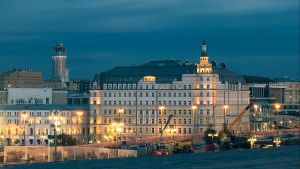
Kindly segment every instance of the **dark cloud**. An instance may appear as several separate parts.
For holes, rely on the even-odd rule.
[[[299,2],[295,0],[284,1],[280,0],[254,0],[250,1],[232,0],[206,0],[202,1],[168,0],[147,1],[143,0],[115,0],[105,1],[55,0],[33,1],[2,0],[0,4],[0,71],[15,68],[23,68],[30,67],[36,70],[43,71],[46,76],[50,78],[52,46],[58,36],[66,44],[68,52],[68,62],[72,78],[91,78],[96,72],[100,72],[118,65],[140,64],[152,60],[173,58],[180,59],[186,58],[198,62],[201,40],[205,38],[208,42],[208,52],[211,58],[219,62],[224,62],[233,70],[243,74],[254,74],[272,77],[288,75],[299,78]]]

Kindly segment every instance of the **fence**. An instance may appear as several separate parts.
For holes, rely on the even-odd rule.
[[[137,152],[134,150],[112,149],[105,148],[85,147],[76,146],[62,147],[57,147],[57,154],[55,159],[55,154],[54,147],[30,146],[6,146],[4,149],[4,163],[25,163],[48,162],[58,161],[77,160],[92,160],[97,159],[118,158],[133,157],[137,157]]]

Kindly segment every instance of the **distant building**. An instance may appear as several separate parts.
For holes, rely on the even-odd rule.
[[[52,105],[67,105],[67,91],[54,91],[50,88],[8,88],[8,89],[4,91],[0,91],[0,104],[5,105],[16,105],[20,104],[29,105],[39,104]]]
[[[69,90],[72,91],[76,91],[78,93],[89,93],[89,91],[91,88],[91,80],[87,79],[79,79],[77,80],[70,80],[70,81],[67,85]]]
[[[9,88],[39,88],[43,87],[43,77],[41,72],[38,72],[30,70],[18,69],[13,69],[15,70],[0,73],[0,90],[3,90]]]
[[[44,80],[44,84],[43,87],[46,88],[52,88],[53,90],[57,90],[66,89],[66,86],[63,86],[66,84],[61,84],[63,83],[59,80],[55,80],[51,79],[52,80]]]
[[[206,50],[206,42],[202,43],[202,53],[200,57],[200,63],[196,64],[188,61],[182,62],[174,60],[154,61],[138,66],[127,66],[115,68],[96,75],[93,84],[93,90],[90,90],[90,130],[91,136],[95,141],[104,140],[112,136],[115,140],[117,135],[113,135],[113,131],[112,126],[120,114],[123,123],[122,130],[122,135],[117,136],[122,140],[126,140],[131,138],[151,136],[159,136],[169,117],[173,115],[171,122],[176,128],[172,135],[182,136],[190,134],[203,133],[207,128],[211,126],[217,130],[223,129],[224,123],[230,124],[249,103],[249,92],[247,87],[242,84],[246,82],[243,77],[230,71],[222,63],[221,67],[217,67],[215,63],[210,63]],[[249,131],[249,114],[245,113],[234,129],[237,131]],[[163,135],[171,135],[167,130]]]
[[[276,83],[286,86],[284,94],[284,109],[295,109],[300,110],[300,81],[280,81]]]
[[[250,122],[251,129],[257,131],[274,129],[276,126],[275,117],[276,113],[280,110],[276,110],[275,107],[276,103],[281,105],[283,103],[285,86],[271,82],[273,84],[269,84],[263,83],[265,84],[255,83],[249,83],[247,86],[249,87],[250,93],[250,101],[255,104],[256,104],[257,108],[256,109],[252,108],[250,114]],[[258,81],[260,82],[267,82],[265,81]],[[260,78],[258,79],[262,79],[264,78]]]
[[[80,93],[72,91],[69,91],[68,94],[68,103],[66,104],[71,105],[89,105],[89,94],[87,93]]]
[[[67,60],[66,49],[64,45],[60,43],[61,44],[56,44],[53,48],[52,64],[53,68],[53,80],[58,80],[62,82],[63,86],[65,86],[65,83],[69,81],[69,71],[67,68]]]
[[[275,116],[275,121],[279,128],[285,129],[296,128],[300,128],[300,111],[299,109],[297,110],[284,110],[278,113],[279,114]]]

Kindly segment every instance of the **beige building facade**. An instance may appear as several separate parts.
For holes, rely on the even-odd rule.
[[[177,67],[174,70],[175,63],[171,62],[155,62],[155,65],[144,65],[142,68],[147,71],[152,72],[142,77],[135,83],[128,83],[132,79],[127,76],[117,76],[116,80],[111,77],[106,77],[101,79],[110,78],[114,81],[122,79],[124,83],[102,83],[101,87],[90,91],[90,137],[95,141],[100,141],[109,139],[114,140],[117,138],[123,140],[129,140],[132,138],[138,138],[152,136],[160,136],[162,130],[167,123],[170,116],[172,116],[168,128],[171,124],[175,129],[163,131],[163,135],[183,135],[202,134],[210,126],[219,131],[223,129],[224,123],[228,124],[232,122],[249,103],[249,93],[248,88],[240,83],[234,84],[226,82],[221,82],[219,75],[214,72],[206,54],[206,44],[202,44],[202,55],[200,58],[200,63],[193,67],[195,73],[182,74],[180,78],[166,82],[171,75],[163,76],[168,73],[168,69],[173,69],[176,73]],[[236,125],[234,130],[240,132],[249,131],[249,113],[247,112]],[[164,66],[165,72],[158,72],[156,77],[153,69],[160,69]],[[182,67],[178,66],[178,71]],[[129,74],[134,74],[134,72],[129,72]],[[93,86],[100,86],[94,84]]]
[[[6,89],[9,88],[42,88],[43,86],[43,77],[41,72],[37,72],[30,70],[22,70],[16,69],[14,70],[0,73],[0,90]]]

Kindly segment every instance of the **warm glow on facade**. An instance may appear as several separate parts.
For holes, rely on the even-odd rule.
[[[144,76],[143,80],[144,78],[144,81],[155,81],[156,79],[156,77],[154,76]]]

